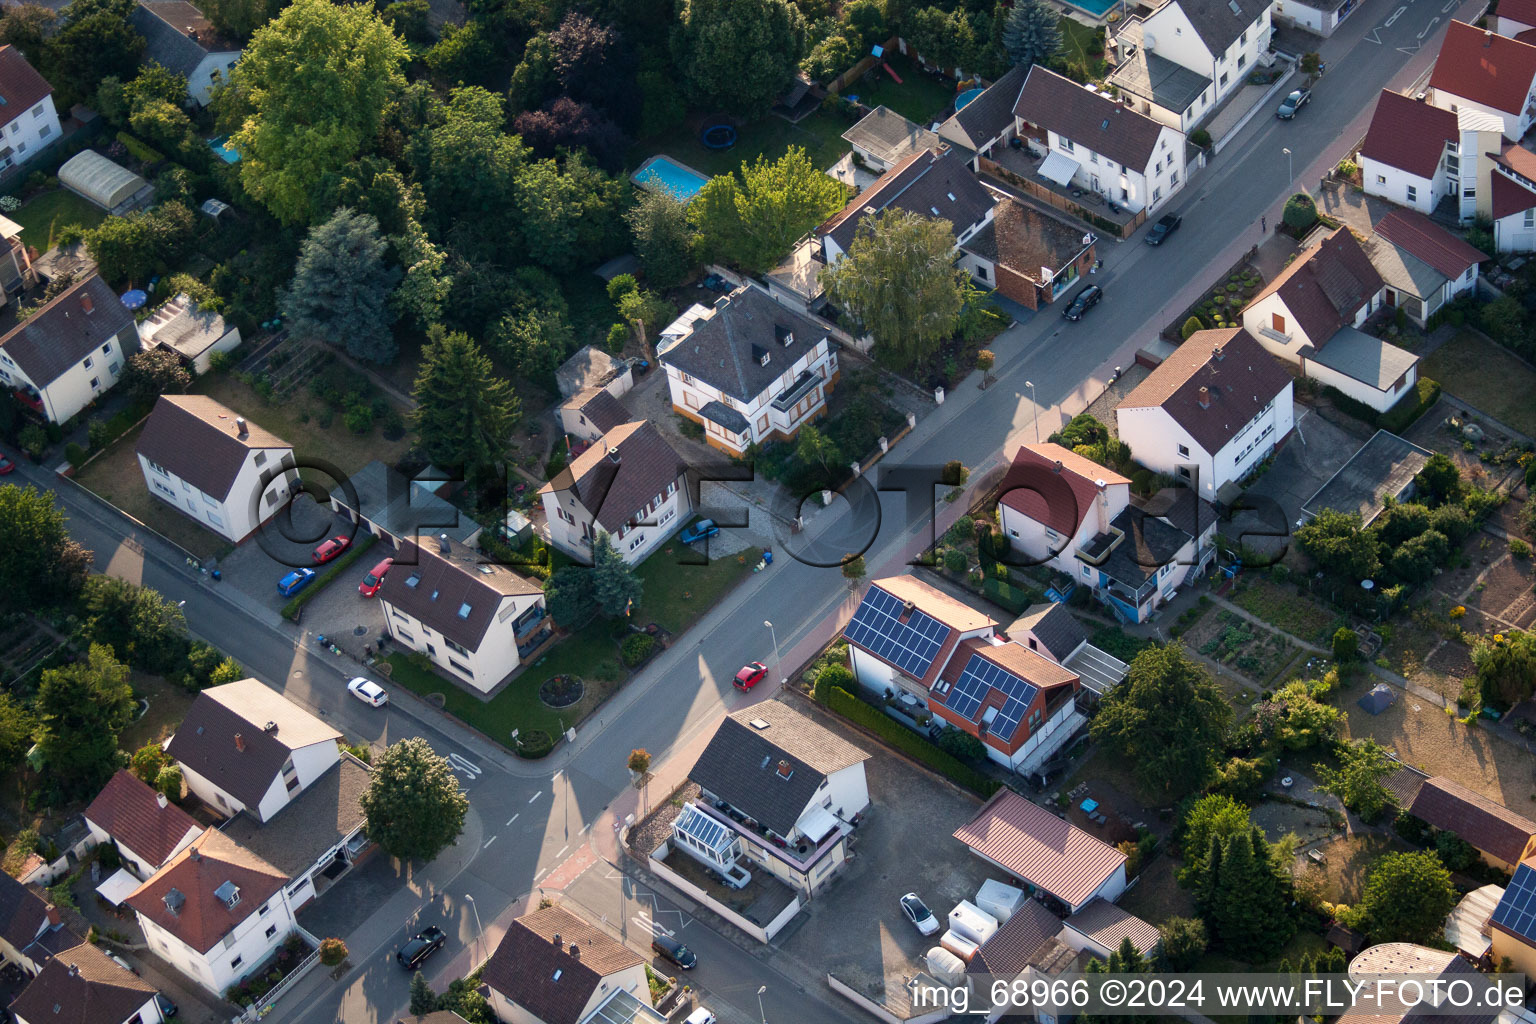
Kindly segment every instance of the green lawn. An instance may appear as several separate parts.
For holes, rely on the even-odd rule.
[[[893,55],[888,62],[902,80],[899,85],[877,64],[875,80],[856,82],[843,90],[843,95],[873,108],[883,105],[925,128],[941,115],[954,100],[956,93],[954,86],[923,73],[919,67],[901,55]]]
[[[702,554],[678,542],[674,539],[639,566],[636,573],[645,583],[642,597],[631,618],[638,624],[656,623],[676,636],[712,607],[754,567],[762,556],[761,549],[751,548],[738,555],[710,559],[709,565],[695,564],[703,561]]]
[[[776,116],[766,116],[739,127],[737,144],[727,150],[709,150],[699,141],[697,120],[691,119],[673,132],[639,142],[631,149],[630,166],[635,167],[652,155],[663,153],[706,175],[713,176],[736,171],[743,163],[753,163],[761,154],[771,161],[778,159],[792,144],[806,149],[814,166],[826,170],[852,148],[840,136],[853,125],[846,117],[826,111],[818,111],[794,125]]]
[[[73,193],[60,188],[54,191],[39,195],[27,201],[20,209],[6,216],[23,227],[22,238],[24,244],[35,247],[41,253],[51,248],[58,229],[71,224],[77,224],[87,228],[94,227],[106,217],[106,212]]]
[[[1446,392],[1468,403],[1478,410],[1529,436],[1536,436],[1536,405],[1531,396],[1536,393],[1536,370],[1504,348],[1471,331],[1463,331],[1425,358],[1420,375],[1438,381]]]
[[[1103,45],[1098,39],[1097,30],[1066,16],[1062,16],[1059,23],[1062,37],[1062,51],[1068,66],[1068,76],[1082,83],[1096,77],[1096,65],[1103,60]],[[1094,55],[1096,49],[1099,55]]]

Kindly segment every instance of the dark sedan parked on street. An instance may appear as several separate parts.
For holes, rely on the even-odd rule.
[[[1086,311],[1098,303],[1102,299],[1103,291],[1098,285],[1088,285],[1079,292],[1063,310],[1062,316],[1069,321],[1078,321],[1082,319]]]
[[[1149,246],[1158,246],[1180,227],[1182,220],[1180,216],[1172,214],[1168,214],[1159,219],[1151,228],[1145,240]]]
[[[408,970],[414,970],[445,944],[447,935],[437,926],[429,926],[402,946],[397,953],[397,960],[402,967]]]

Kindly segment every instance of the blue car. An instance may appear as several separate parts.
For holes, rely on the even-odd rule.
[[[313,581],[317,574],[314,570],[306,568],[300,568],[286,575],[279,581],[278,586],[279,593],[283,596],[292,596]]]
[[[681,533],[679,538],[683,544],[692,544],[709,537],[717,536],[720,530],[711,519],[702,519],[692,524]]]

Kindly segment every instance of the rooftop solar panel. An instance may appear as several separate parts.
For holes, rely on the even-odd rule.
[[[905,623],[900,621],[905,605],[897,598],[875,587],[871,587],[843,634],[847,639],[897,667],[912,677],[920,679],[926,675],[939,651],[952,633],[950,627],[919,610],[914,610]]]
[[[1536,870],[1526,864],[1521,864],[1517,868],[1510,883],[1492,915],[1491,922],[1527,939],[1536,939]]]
[[[1005,741],[1010,740],[1038,691],[1037,687],[977,653],[972,655],[960,677],[949,693],[945,706],[970,720],[975,720],[977,712],[993,689],[1004,694],[1006,698],[988,729]]]

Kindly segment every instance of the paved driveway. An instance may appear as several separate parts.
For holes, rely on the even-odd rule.
[[[326,537],[342,534],[357,539],[357,527],[331,512],[328,506],[319,505],[306,495],[292,502],[286,512],[274,517],[255,535],[220,562],[225,584],[230,584],[274,611],[280,609],[290,600],[277,592],[277,581],[297,567],[310,567],[323,574],[324,568],[313,563],[312,550]]]

